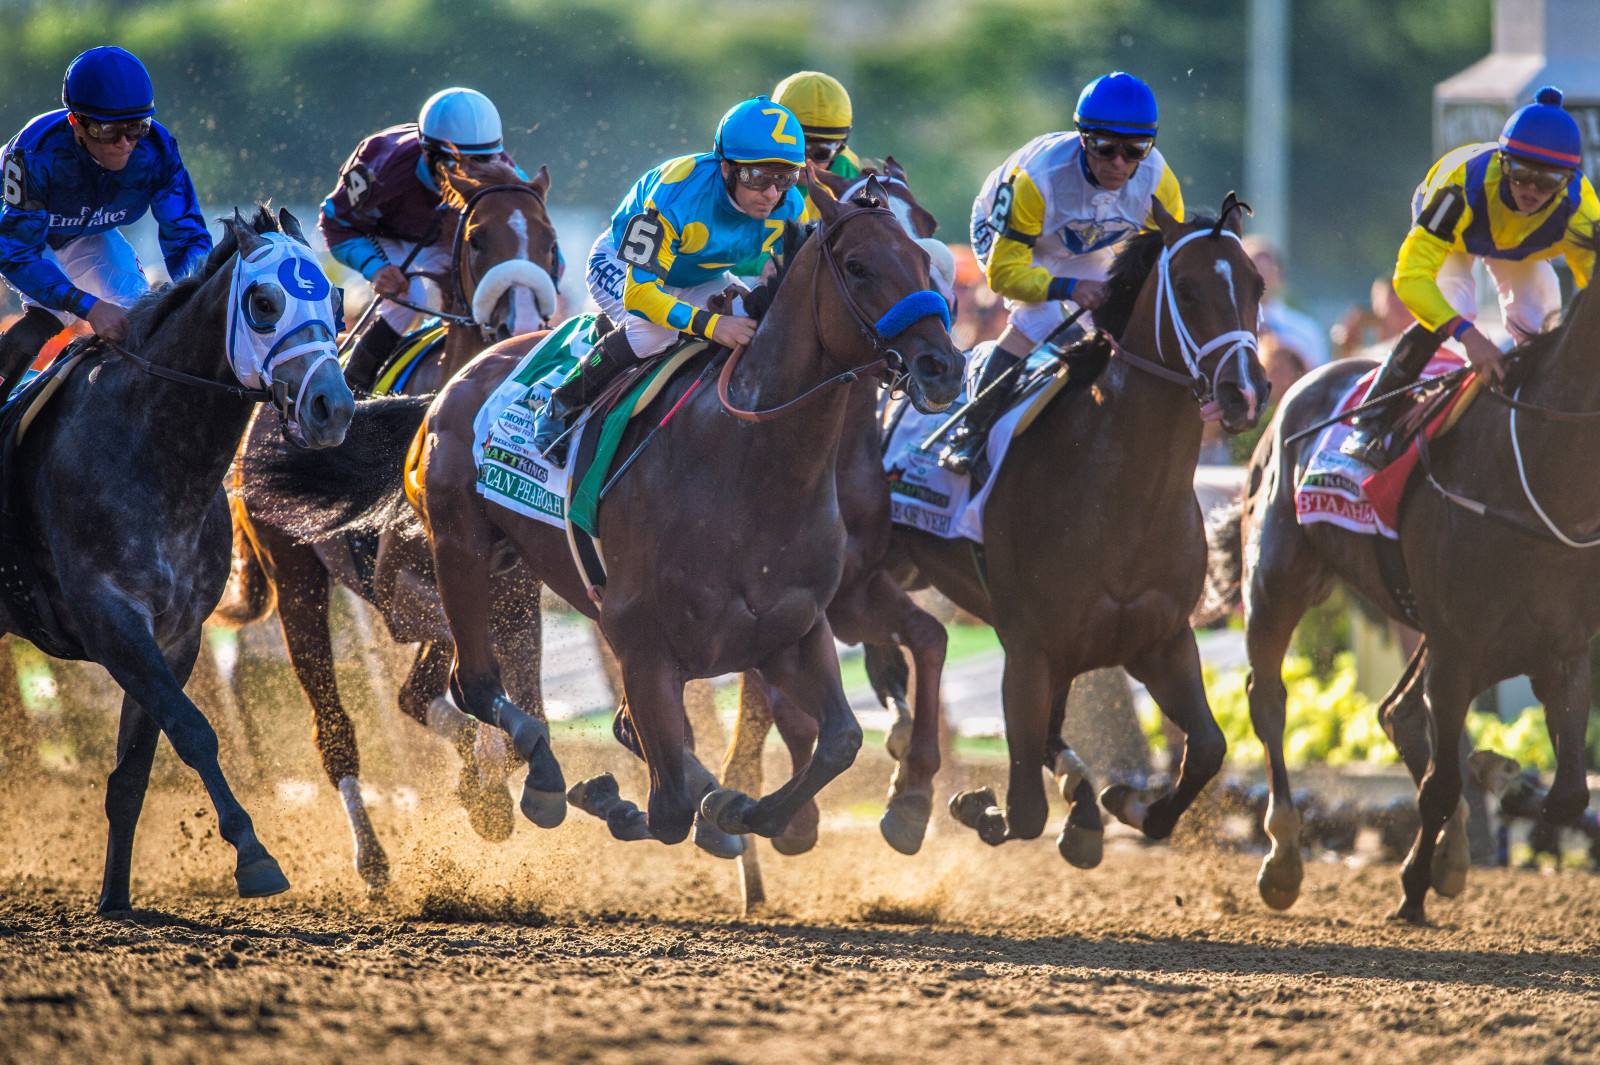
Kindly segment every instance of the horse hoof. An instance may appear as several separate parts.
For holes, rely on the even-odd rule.
[[[997,806],[997,798],[993,789],[986,786],[971,791],[956,793],[949,801],[948,808],[952,817],[966,827],[976,830],[985,811]]]
[[[1119,783],[1110,785],[1101,792],[1099,799],[1101,805],[1123,823],[1140,830],[1144,830],[1147,805],[1140,797],[1139,791],[1128,784]]]
[[[132,913],[131,898],[126,895],[119,895],[114,897],[102,897],[97,904],[97,912],[102,916],[111,916]]]
[[[606,773],[589,780],[576,782],[568,791],[567,798],[569,803],[580,810],[600,819],[605,819],[611,810],[621,799],[618,785],[612,774]]]
[[[1465,807],[1463,803],[1461,808],[1447,821],[1433,855],[1430,869],[1432,888],[1443,898],[1455,898],[1464,891],[1471,863],[1470,844],[1467,836]]]
[[[1426,916],[1423,902],[1412,903],[1406,900],[1396,910],[1388,915],[1388,920],[1397,922],[1403,921],[1417,927],[1431,927],[1431,923]]]
[[[1264,903],[1271,909],[1281,911],[1287,910],[1297,901],[1303,879],[1304,867],[1298,849],[1279,855],[1269,855],[1263,862],[1257,878],[1258,891]]]
[[[623,842],[636,842],[652,838],[646,814],[630,802],[620,802],[614,806],[604,818],[613,837]]]
[[[919,790],[904,792],[891,798],[887,808],[880,821],[880,831],[891,847],[901,854],[914,856],[920,849],[930,820],[933,801],[931,791]]]
[[[550,791],[540,791],[525,783],[520,802],[520,808],[523,815],[536,826],[548,829],[556,827],[564,820],[567,810],[567,798],[564,790]]]
[[[291,885],[274,858],[267,856],[236,868],[235,876],[238,893],[241,898],[260,898],[272,896],[287,891]]]
[[[752,830],[746,823],[746,819],[756,805],[755,801],[738,790],[726,788],[717,788],[708,792],[701,800],[700,813],[720,830],[733,835],[749,834]]]
[[[744,853],[745,844],[742,836],[730,834],[720,830],[703,815],[697,813],[694,821],[693,840],[696,847],[717,858],[728,859],[737,858]]]
[[[1103,856],[1103,832],[1084,828],[1068,823],[1063,828],[1057,840],[1058,851],[1069,864],[1078,869],[1093,869],[1101,863]]]
[[[1478,750],[1468,757],[1468,769],[1470,774],[1483,790],[1494,796],[1498,797],[1509,783],[1520,775],[1520,764],[1515,760],[1491,750]]]
[[[356,856],[356,870],[366,885],[369,897],[377,898],[384,895],[390,885],[390,868],[386,855],[379,846],[375,851]]]
[[[818,840],[819,830],[819,811],[814,801],[810,801],[798,811],[783,831],[769,840],[774,850],[785,856],[796,856],[807,852],[814,848]]]

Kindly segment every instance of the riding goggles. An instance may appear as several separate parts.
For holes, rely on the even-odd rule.
[[[1115,139],[1085,132],[1080,134],[1080,140],[1085,152],[1101,160],[1110,161],[1120,154],[1126,161],[1138,163],[1148,157],[1153,148],[1153,138],[1142,138],[1134,140]]]
[[[845,142],[841,140],[807,140],[805,151],[807,159],[821,165],[829,165],[845,146]]]
[[[1508,181],[1514,184],[1532,188],[1544,193],[1553,193],[1566,186],[1574,176],[1575,170],[1563,168],[1559,169],[1539,166],[1505,153],[1501,153],[1502,170]]]
[[[152,126],[152,119],[148,118],[106,122],[80,115],[74,115],[76,125],[84,134],[86,138],[100,144],[114,144],[124,139],[136,143],[150,133]]]
[[[745,187],[754,191],[760,191],[775,187],[781,192],[786,192],[797,184],[801,173],[798,168],[782,170],[741,164],[736,167],[735,174],[739,183]]]

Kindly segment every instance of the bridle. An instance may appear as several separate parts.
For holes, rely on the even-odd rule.
[[[878,376],[892,392],[900,391],[911,374],[902,354],[887,343],[923,316],[942,314],[948,330],[948,308],[940,295],[927,289],[907,294],[876,322],[869,319],[854,297],[832,248],[832,241],[849,221],[865,216],[882,216],[901,226],[893,211],[881,206],[853,206],[828,221],[821,222],[813,237],[820,247],[812,271],[812,291],[816,293],[822,265],[825,261],[840,296],[879,358],[865,365],[853,366],[821,382],[797,398],[768,410],[744,410],[733,406],[728,392],[734,370],[747,348],[742,345],[733,351],[724,365],[718,381],[718,394],[724,410],[743,421],[764,422],[803,406],[834,385],[853,382],[867,376]],[[818,300],[812,300],[814,330],[825,357],[835,365],[845,365],[844,359],[833,353],[824,337]]]

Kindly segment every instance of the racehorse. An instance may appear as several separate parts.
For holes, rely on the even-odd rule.
[[[908,855],[919,851],[932,807],[932,779],[941,764],[938,741],[939,689],[947,639],[943,626],[911,600],[889,568],[891,535],[889,486],[882,467],[877,414],[879,383],[865,378],[850,388],[836,469],[841,515],[847,533],[844,574],[826,615],[836,637],[849,644],[866,643],[870,653],[899,658],[902,644],[911,652],[917,671],[915,716],[908,707],[904,678],[877,692],[898,720],[887,736],[887,748],[900,765],[891,782],[888,805],[879,829],[894,848]],[[817,733],[813,718],[785,704],[775,716],[771,704],[783,696],[753,669],[742,674],[738,724],[725,761],[724,783],[743,789],[760,780],[760,753],[771,724],[777,723],[797,772],[809,758]],[[912,195],[905,170],[890,156],[881,171],[868,166],[856,180],[821,171],[816,175],[838,198],[876,176],[902,226],[932,256],[942,251],[933,239],[938,222]],[[799,854],[815,844],[819,811],[809,802],[772,844],[783,854]],[[953,272],[953,258],[943,269]]]
[[[228,577],[230,540],[224,477],[257,401],[270,398],[297,443],[319,449],[339,444],[352,417],[353,401],[334,356],[332,292],[292,215],[259,208],[251,224],[234,215],[200,273],[144,298],[130,310],[130,332],[122,345],[90,340],[85,365],[29,388],[12,405],[27,405],[49,387],[57,390],[5,463],[5,627],[56,656],[100,662],[124,690],[115,767],[108,780],[105,803],[110,828],[100,912],[127,911],[133,839],[158,738],[164,732],[181,759],[199,774],[215,807],[221,835],[237,849],[236,884],[241,897],[271,896],[290,886],[221,773],[215,732],[182,690],[200,649],[202,623],[217,602]]]
[[[488,637],[489,564],[505,543],[554,591],[597,621],[621,664],[631,734],[650,771],[648,814],[619,801],[608,816],[614,836],[678,842],[687,837],[698,806],[722,833],[772,836],[783,830],[798,809],[853,760],[862,736],[845,700],[825,609],[840,581],[845,540],[833,474],[849,390],[837,387],[866,374],[894,373],[918,405],[935,411],[955,399],[962,363],[933,307],[927,263],[870,182],[865,196],[845,205],[814,188],[821,227],[791,256],[753,342],[723,362],[719,387],[700,389],[689,372],[662,392],[625,434],[619,453],[631,453],[650,432],[659,438],[637,455],[600,504],[598,541],[608,577],[602,599],[593,604],[561,531],[491,504],[476,492],[472,421],[518,360],[491,349],[450,382],[427,411],[414,482],[457,652],[450,688],[458,706],[506,730],[530,767],[520,806],[532,822],[549,826],[565,816],[564,781],[545,726],[507,698]],[[734,790],[693,791],[685,775],[683,683],[753,667],[820,722],[815,755],[791,781],[759,802]],[[393,512],[392,486],[373,487],[343,473],[344,455],[284,454],[272,488],[299,498],[309,524],[324,530],[364,522],[369,511]]]
[[[354,729],[337,692],[329,620],[329,581],[339,581],[376,606],[396,642],[419,642],[415,660],[398,694],[401,711],[449,736],[464,760],[458,792],[476,832],[496,842],[509,837],[515,815],[503,782],[504,759],[491,734],[480,734],[444,698],[452,645],[433,583],[431,558],[421,536],[364,534],[365,558],[358,557],[353,535],[317,544],[301,543],[274,527],[272,508],[252,507],[243,499],[245,462],[235,469],[235,560],[228,591],[212,620],[235,628],[259,620],[277,608],[292,667],[312,707],[313,738],[329,780],[341,794],[352,829],[357,872],[374,892],[388,883],[388,859],[371,825],[359,787],[360,760]],[[561,260],[545,204],[550,178],[544,167],[529,181],[505,163],[443,173],[443,201],[458,212],[449,275],[437,279],[445,298],[442,313],[448,327],[444,344],[422,358],[403,381],[406,394],[432,393],[490,342],[536,329],[556,314],[556,278]],[[524,705],[540,706],[539,585],[517,566],[496,581],[495,631],[511,650],[510,683]],[[258,419],[245,444],[247,456],[276,446],[267,420]],[[481,761],[473,755],[478,740],[488,746]]]
[[[1088,772],[1059,736],[1072,680],[1085,671],[1119,665],[1145,684],[1161,709],[1187,734],[1188,744],[1174,791],[1147,802],[1125,785],[1113,785],[1101,796],[1110,811],[1154,840],[1169,836],[1179,816],[1221,766],[1227,744],[1208,707],[1190,616],[1205,583],[1207,540],[1192,486],[1205,415],[1219,412],[1223,428],[1234,433],[1256,424],[1268,396],[1266,378],[1254,354],[1262,281],[1238,240],[1240,204],[1229,194],[1218,219],[1177,223],[1158,203],[1152,206],[1159,229],[1135,236],[1113,264],[1108,301],[1094,312],[1099,331],[1069,349],[1066,360],[1100,374],[1086,396],[1058,395],[1013,444],[996,476],[984,517],[984,545],[895,526],[894,539],[906,583],[937,588],[958,605],[994,626],[1006,654],[1002,689],[1011,777],[1003,810],[987,786],[952,798],[951,811],[990,844],[1040,836],[1048,814],[1040,769],[1052,769],[1071,811],[1057,845],[1068,862],[1086,868],[1099,864],[1103,829]],[[874,687],[897,683],[891,671],[904,663],[868,656]]]
[[[1600,302],[1585,291],[1576,298],[1564,324],[1519,348],[1518,372],[1527,376],[1513,396],[1485,387],[1447,436],[1424,450],[1428,462],[1400,506],[1399,549],[1412,591],[1415,617],[1408,617],[1382,573],[1372,538],[1323,523],[1302,526],[1295,521],[1295,482],[1319,434],[1288,438],[1330,415],[1372,360],[1344,359],[1309,374],[1290,391],[1252,457],[1239,537],[1225,537],[1214,563],[1242,572],[1250,671],[1249,696],[1252,723],[1269,756],[1271,797],[1265,821],[1273,846],[1260,871],[1257,885],[1266,904],[1280,910],[1294,903],[1301,882],[1300,818],[1294,808],[1282,750],[1287,699],[1280,668],[1295,623],[1339,578],[1382,612],[1421,630],[1424,641],[1380,710],[1380,718],[1419,786],[1420,829],[1402,870],[1403,900],[1391,917],[1425,924],[1428,887],[1448,896],[1463,890],[1470,857],[1461,826],[1462,760],[1458,757],[1469,700],[1502,679],[1527,673],[1542,704],[1557,757],[1556,776],[1540,808],[1546,822],[1572,824],[1589,803],[1582,756],[1590,701],[1589,641],[1600,629],[1600,557],[1582,550],[1599,544],[1600,490],[1593,486],[1591,459],[1600,457],[1600,408]]]

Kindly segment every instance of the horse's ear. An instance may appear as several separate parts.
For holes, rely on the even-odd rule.
[[[892,179],[908,184],[906,173],[905,169],[890,155],[885,158],[884,165],[884,171],[886,175]]]
[[[309,247],[309,242],[305,236],[300,224],[295,216],[286,207],[280,207],[278,213],[278,220],[280,228],[284,233],[300,243]]]
[[[1250,206],[1237,198],[1235,192],[1231,190],[1226,195],[1220,212],[1219,219],[1218,231],[1215,235],[1220,235],[1220,229],[1225,226],[1237,236],[1242,236],[1242,219],[1245,214],[1253,215],[1253,211]]]
[[[1159,228],[1165,244],[1170,246],[1186,234],[1186,230],[1182,223],[1172,216],[1159,199],[1152,198],[1151,205],[1151,215]]]
[[[886,207],[888,203],[888,194],[879,181],[877,175],[870,175],[861,195],[872,201],[879,207]]]
[[[835,193],[824,183],[819,180],[810,185],[809,196],[811,202],[825,224],[831,223],[840,211],[840,203]],[[817,175],[814,168],[813,175]]]
[[[541,198],[547,194],[551,181],[547,166],[542,164],[532,179],[528,183],[530,187],[536,190]]]
[[[241,258],[248,258],[263,246],[266,242],[252,225],[248,224],[242,217],[236,206],[233,218],[229,224],[234,231],[238,245]]]

